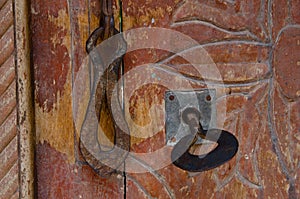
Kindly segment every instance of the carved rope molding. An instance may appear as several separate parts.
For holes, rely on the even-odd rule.
[[[17,83],[17,101],[18,105],[17,114],[17,119],[19,138],[19,156],[20,194],[19,198],[34,198],[34,180],[34,119],[33,96],[33,92],[31,70],[30,57],[29,14],[29,7],[30,3],[29,0],[14,0],[15,35],[16,61]]]

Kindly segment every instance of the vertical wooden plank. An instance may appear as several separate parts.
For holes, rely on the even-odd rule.
[[[34,186],[35,182],[34,176],[34,156],[35,152],[34,133],[34,121],[33,98],[32,71],[30,59],[30,41],[29,18],[29,1],[26,0],[22,1],[14,1],[15,19],[16,54],[17,85],[17,89],[18,113],[17,111],[18,119],[19,145],[19,154],[20,160],[19,167],[20,165],[19,172],[20,177],[19,180],[20,185],[19,196],[21,198],[34,198],[35,194],[35,190]]]
[[[122,177],[115,175],[108,179],[101,178],[94,173],[93,169],[89,167],[81,156],[79,149],[79,137],[80,129],[75,128],[73,120],[74,99],[72,95],[72,91],[77,74],[87,55],[85,51],[85,44],[90,32],[90,24],[98,23],[94,14],[90,14],[92,9],[99,9],[96,4],[86,0],[74,0],[76,1],[63,0],[55,1],[35,0],[31,2],[32,49],[35,85],[35,99],[36,143],[37,195],[41,198],[123,198],[123,182]]]
[[[75,85],[76,79],[78,74],[83,67],[86,67],[87,62],[86,62],[88,54],[85,52],[86,47],[86,42],[88,38],[92,31],[99,26],[100,9],[99,0],[76,0],[74,1],[70,1],[71,29],[72,35],[72,55],[71,62],[72,60],[73,80],[73,90]],[[87,181],[84,181],[94,187],[98,190],[103,190],[102,193],[94,191],[89,191],[90,188],[85,187],[80,191],[84,196],[93,197],[98,197],[123,198],[123,178],[119,175],[113,175],[107,179],[102,178],[96,175],[90,166],[85,166],[81,168],[84,172],[80,175]],[[76,121],[75,127],[75,157],[77,163],[86,164],[80,152],[79,147],[79,141],[81,125],[83,121],[81,120],[84,118],[85,110],[81,111],[83,112],[78,111],[76,117],[81,118]],[[78,108],[79,104],[73,104],[73,109]],[[81,181],[76,181],[80,187]],[[85,84],[87,82],[82,82],[80,84]],[[85,88],[86,91],[89,88]],[[98,185],[93,183],[99,183]],[[73,102],[75,100],[73,97]]]
[[[35,90],[35,108],[36,140],[36,160],[37,182],[37,196],[40,198],[55,198],[72,197],[72,182],[71,169],[66,169],[75,162],[74,151],[74,131],[72,117],[71,80],[72,80],[71,54],[71,29],[69,8],[69,4],[67,0],[52,1],[38,0],[33,0],[31,4],[32,57],[33,59]]]
[[[0,21],[1,25],[0,32],[0,77],[0,119],[0,167],[0,198],[9,198],[19,189],[19,180],[18,182],[19,175],[18,171],[19,167],[18,154],[17,120],[16,117],[17,104],[16,93],[16,76],[15,53],[16,49],[15,44],[15,31],[13,9],[13,0],[5,0],[0,2]]]

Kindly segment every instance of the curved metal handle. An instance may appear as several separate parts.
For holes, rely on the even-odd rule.
[[[181,169],[193,172],[199,172],[209,170],[219,166],[223,164],[233,158],[237,152],[239,147],[238,141],[235,136],[227,131],[218,129],[211,129],[207,131],[203,130],[203,129],[199,121],[200,117],[200,113],[196,110],[192,108],[187,108],[183,113],[182,117],[183,121],[189,125],[192,133],[182,138],[174,147],[171,154],[172,163]],[[198,136],[206,140],[212,141],[217,143],[218,145],[214,150],[206,154],[200,155],[194,155],[189,152],[189,150],[193,144],[197,141]],[[187,116],[189,114],[194,115],[194,117]]]
[[[113,96],[113,90],[115,86],[116,82],[116,75],[110,66],[104,73],[98,85],[93,88],[83,124],[82,125],[80,137],[80,149],[83,156],[86,161],[100,176],[104,177],[108,177],[118,169],[123,170],[119,168],[125,160],[129,152],[130,148],[130,137],[128,127],[121,109],[120,104],[116,96]],[[113,126],[115,134],[114,145],[112,149],[108,151],[104,151],[100,145],[98,141],[98,130],[100,118],[101,109],[104,105],[108,111],[108,117],[110,117],[113,122]],[[112,100],[116,100],[115,103],[118,107],[114,107],[121,114],[118,114],[118,118],[113,117],[111,107]],[[123,129],[127,129],[127,132],[121,129],[120,127],[121,125]],[[106,80],[106,77],[109,77],[109,80]],[[118,126],[116,120],[116,119],[118,120]]]
[[[219,166],[223,164],[233,158],[238,150],[238,142],[234,135],[226,131],[217,129],[210,129],[206,134],[205,139],[218,143],[218,146],[212,151],[206,154],[202,155],[194,155],[189,153],[189,150],[193,143],[195,136],[191,134],[184,137],[175,145],[171,153],[171,157],[173,164],[182,169],[193,172],[199,172],[209,170]]]
[[[122,58],[120,57],[108,65],[110,66],[104,66],[103,62],[103,58],[99,52],[95,48],[99,39],[104,40],[119,32],[114,27],[113,18],[111,8],[111,0],[107,0],[106,4],[102,4],[104,5],[103,11],[104,27],[99,27],[91,34],[86,43],[86,50],[89,54],[94,65],[93,74],[89,73],[92,80],[91,85],[91,94],[86,113],[82,126],[80,134],[80,150],[86,162],[101,176],[108,177],[119,169],[124,162],[130,150],[130,137],[128,127],[119,103],[118,96],[114,95],[114,90],[117,85],[120,65]],[[107,111],[107,115],[113,123],[114,137],[114,147],[108,151],[105,152],[98,141],[98,131],[101,111],[105,107]],[[116,109],[118,113],[117,118],[113,117],[112,104],[113,99],[115,103],[114,109]],[[119,45],[126,48],[126,42]],[[101,74],[101,68],[105,70]]]

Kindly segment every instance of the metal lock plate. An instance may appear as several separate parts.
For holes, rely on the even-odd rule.
[[[216,93],[215,89],[201,89],[203,90],[181,91],[166,91],[165,96],[165,118],[166,138],[166,142],[168,146],[173,146],[182,138],[190,133],[189,126],[182,121],[182,112],[187,108],[194,108],[200,111],[200,121],[202,126],[204,130],[208,130],[209,127],[215,126],[216,116],[216,109],[215,105]]]

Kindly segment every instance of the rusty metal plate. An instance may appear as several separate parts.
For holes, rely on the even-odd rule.
[[[165,96],[165,118],[166,138],[166,142],[168,146],[173,146],[178,143],[180,139],[189,134],[190,132],[189,126],[182,121],[182,112],[187,108],[194,108],[199,110],[201,118],[200,121],[202,126],[204,130],[208,130],[210,126],[211,127],[215,126],[216,118],[216,110],[215,105],[216,93],[215,89],[204,89],[200,90],[175,91],[166,91]]]

